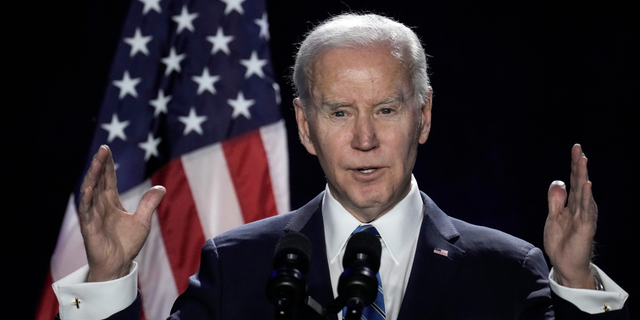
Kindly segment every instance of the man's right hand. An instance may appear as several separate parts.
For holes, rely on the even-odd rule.
[[[90,269],[87,282],[114,280],[128,274],[133,260],[138,254],[145,242],[150,230],[152,213],[158,205],[166,192],[165,188],[161,186],[154,186],[147,191],[141,199],[136,212],[128,213],[121,204],[117,188],[117,181],[112,154],[108,146],[103,144],[95,155],[81,187],[81,196],[78,214]]]

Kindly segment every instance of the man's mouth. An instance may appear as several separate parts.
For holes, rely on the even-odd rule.
[[[364,173],[370,173],[377,169],[375,168],[361,168],[357,170],[361,172]]]

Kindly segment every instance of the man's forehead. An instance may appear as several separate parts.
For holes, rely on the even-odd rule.
[[[399,102],[404,102],[406,97],[409,93],[409,87],[404,68],[398,59],[390,53],[389,49],[384,47],[365,48],[346,48],[332,49],[325,52],[318,57],[308,75],[312,98],[316,104],[331,107],[337,107],[352,104],[359,93],[366,95],[368,103],[376,105]]]

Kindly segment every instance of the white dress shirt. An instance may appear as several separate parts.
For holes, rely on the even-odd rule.
[[[380,235],[382,247],[380,268],[379,272],[384,294],[385,311],[387,319],[396,319],[405,293],[415,253],[423,216],[423,202],[415,180],[412,176],[411,188],[407,196],[384,215],[370,223],[375,227]],[[343,271],[342,261],[347,242],[356,227],[366,224],[359,221],[344,208],[332,195],[327,185],[323,200],[322,209],[327,257],[334,297],[338,296],[337,290],[339,278]]]
[[[396,319],[405,293],[416,249],[419,232],[423,217],[423,202],[416,182],[412,175],[411,189],[407,196],[388,212],[371,223],[378,231],[381,237],[382,249],[380,275],[384,293],[385,309],[388,319]],[[124,309],[135,300],[137,293],[137,265],[135,261],[129,275],[122,278],[110,281],[97,283],[85,283],[88,273],[88,266],[83,267],[52,285],[59,302],[60,319],[67,320],[103,319]],[[348,239],[356,227],[363,224],[354,217],[334,198],[327,187],[323,200],[323,216],[327,257],[334,297],[336,297],[339,277],[343,271],[342,260]],[[612,310],[621,309],[629,295],[597,267],[606,291],[601,291],[569,288],[561,286],[554,281],[554,270],[550,271],[550,288],[560,297],[572,303],[585,312],[592,313],[604,312],[603,305]],[[76,297],[80,302],[78,308]]]

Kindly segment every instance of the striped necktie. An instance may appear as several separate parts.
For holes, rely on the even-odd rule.
[[[386,319],[386,315],[385,311],[383,290],[379,271],[376,276],[378,283],[378,293],[375,299],[371,305],[367,306],[363,309],[361,320],[381,320]],[[370,225],[361,225],[354,230],[353,234],[360,232],[367,232],[371,233],[375,235],[379,238],[380,236],[377,230],[374,226]],[[346,306],[343,310],[343,320],[346,313]]]

